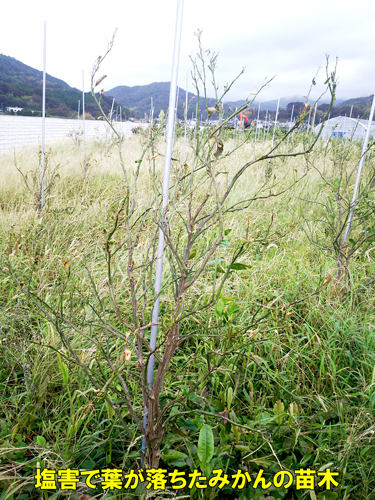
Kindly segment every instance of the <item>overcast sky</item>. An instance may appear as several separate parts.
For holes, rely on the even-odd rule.
[[[316,0],[312,2],[266,0],[254,2],[247,0],[222,1],[218,0],[185,0],[179,74],[179,85],[186,88],[186,75],[193,68],[189,56],[197,53],[197,40],[193,33],[202,28],[203,47],[219,54],[217,80],[221,87],[231,81],[245,67],[245,71],[226,100],[243,99],[260,88],[265,78],[276,77],[260,94],[258,101],[306,95],[318,68],[322,67],[316,80],[315,95],[322,89],[325,78],[325,54],[329,54],[332,68],[338,56],[338,99],[367,96],[375,92],[375,36],[374,31],[375,3],[370,0]],[[85,91],[89,90],[89,73],[95,60],[103,54],[115,28],[118,28],[114,46],[103,66],[103,73],[108,75],[103,84],[106,91],[118,85],[143,85],[158,81],[170,81],[177,0],[108,0],[103,2],[19,0],[4,2],[1,10],[0,53],[13,57],[39,70],[43,70],[43,24],[47,21],[47,73],[63,80],[73,87],[82,88],[82,70],[85,70]],[[188,91],[194,91],[190,81]]]

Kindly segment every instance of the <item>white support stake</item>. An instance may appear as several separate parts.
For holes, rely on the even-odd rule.
[[[264,126],[263,141],[263,145],[265,141],[265,135],[267,123],[267,119],[268,111],[267,109],[266,112]]]
[[[259,122],[260,110],[260,101],[259,103],[258,112],[257,116],[256,125],[256,129],[254,141],[254,150],[253,155],[255,160],[255,150],[257,138],[257,134]]]
[[[114,97],[113,99],[111,108],[110,117],[111,122],[112,120],[113,110],[115,99]]]
[[[173,145],[174,126],[177,84],[179,61],[183,11],[183,0],[178,0],[175,30],[172,69],[169,102],[169,110],[167,124],[167,132],[163,187],[163,199],[161,216],[163,221],[168,203],[169,194],[170,174]],[[162,279],[164,246],[164,233],[160,227],[159,232],[156,267],[155,284],[155,301],[152,314],[152,323],[150,341],[150,348],[153,352],[156,348],[157,334],[157,325],[159,317],[160,295]],[[153,354],[149,358],[147,376],[148,390],[152,393],[155,358]],[[144,411],[144,429],[147,430],[148,410],[146,405]],[[146,449],[146,436],[144,434],[142,442],[142,451],[144,456]]]
[[[277,123],[278,113],[280,100],[280,96],[279,95],[277,106],[275,117],[275,119],[273,133],[271,147],[271,151],[274,145],[275,134]],[[269,159],[267,170],[268,173],[270,173],[270,161]]]
[[[153,113],[154,109],[153,104],[153,99],[151,95],[150,115],[149,124],[149,131],[150,139],[154,138],[153,137],[152,126],[153,128]]]
[[[177,94],[175,108],[174,128],[174,133],[175,135],[175,130],[176,124],[178,120],[178,109],[179,91],[180,86],[177,86]]]
[[[289,133],[290,131],[290,130],[293,126],[293,115],[294,109],[294,105],[293,103],[292,108],[290,123],[291,121],[291,127],[289,127]],[[288,149],[289,139],[290,135],[288,134],[287,142],[287,146],[286,147],[288,153]]]
[[[314,129],[315,121],[317,109],[317,104],[316,102],[315,107],[313,118],[312,126],[312,130]]]
[[[86,167],[85,148],[85,111],[84,92],[84,70],[82,70],[82,103],[83,123],[83,158],[84,176],[84,180],[86,180]]]
[[[186,95],[185,104],[184,123],[184,141],[183,156],[183,160],[185,164],[186,158],[186,147],[187,127],[187,117],[188,97],[188,74],[187,72],[186,79]]]
[[[343,248],[344,247],[349,234],[352,220],[354,213],[354,209],[358,190],[360,183],[362,169],[366,153],[370,132],[375,106],[375,92],[374,95],[372,105],[370,112],[368,124],[363,144],[361,157],[359,165],[354,189],[353,196],[351,203],[351,212],[350,212],[345,232],[342,244]]]
[[[41,186],[41,209],[43,212],[44,204],[44,186],[45,164],[45,110],[46,88],[46,21],[44,21],[44,25],[43,48],[43,83],[42,106],[42,148],[41,167],[42,171]]]

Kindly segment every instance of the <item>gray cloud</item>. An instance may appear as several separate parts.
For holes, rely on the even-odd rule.
[[[344,98],[368,95],[374,92],[374,71],[372,62],[375,46],[373,27],[375,4],[369,0],[364,0],[354,6],[350,0],[317,0],[310,5],[292,0],[259,2],[255,5],[247,0],[223,3],[215,1],[190,0],[185,2],[181,51],[179,84],[185,88],[186,75],[191,69],[189,54],[197,52],[197,43],[193,33],[199,28],[203,28],[202,41],[205,47],[219,53],[217,78],[222,86],[236,76],[245,65],[246,69],[229,97],[234,100],[243,99],[262,85],[264,78],[276,75],[275,80],[263,90],[260,100],[275,99],[279,96],[305,96],[318,67],[322,67],[317,80],[319,91],[325,79],[325,53],[330,54],[331,65],[339,57],[338,72],[340,80],[337,96]],[[38,69],[42,69],[42,38],[43,20],[47,19],[47,72],[80,88],[82,68],[86,71],[88,83],[92,63],[106,48],[106,37],[110,38],[115,26],[119,28],[113,50],[102,68],[107,75],[106,88],[122,85],[139,85],[170,80],[176,5],[176,0],[164,0],[160,2],[149,0],[129,4],[108,0],[100,12],[84,3],[66,0],[63,9],[54,2],[36,0],[24,3],[21,10],[18,4],[9,2],[3,6],[2,19],[17,19],[16,27],[10,22],[3,23],[0,35],[0,47],[2,52]]]

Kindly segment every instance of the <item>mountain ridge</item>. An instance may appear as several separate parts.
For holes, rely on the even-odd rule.
[[[40,116],[42,110],[43,78],[43,72],[31,67],[12,57],[0,53],[0,101],[2,108],[13,107],[23,108],[23,111],[17,113],[29,116]],[[82,104],[82,91],[72,87],[62,80],[54,77],[46,72],[46,116],[54,116],[72,118],[77,116],[78,106],[80,100]],[[91,116],[97,118],[101,114],[90,92],[85,92],[85,112],[88,118]],[[110,113],[112,103],[112,99],[105,96],[102,100],[102,106],[105,113]],[[125,109],[125,114],[127,117],[132,116],[130,111]]]
[[[132,110],[140,118],[150,116],[151,96],[153,99],[154,117],[158,116],[161,110],[165,112],[168,108],[169,100],[170,82],[155,82],[151,84],[132,86],[117,86],[104,92],[105,95],[114,97],[116,101]],[[337,99],[331,111],[331,117],[352,113],[353,118],[359,116],[365,118],[368,113],[372,100],[372,96],[366,96],[347,100]],[[287,98],[280,98],[279,115],[280,119],[285,120],[290,119],[294,104],[294,119],[307,100],[300,95]],[[260,118],[264,119],[267,111],[269,116],[275,117],[278,99],[261,102],[261,109]],[[186,96],[184,88],[179,88],[177,114],[181,120],[184,116],[184,109]],[[196,95],[189,91],[188,96],[189,107],[188,112],[188,118],[195,116],[197,100]],[[317,107],[317,117],[322,119],[328,107],[328,99],[320,101]],[[224,101],[224,107],[226,111],[233,112],[235,108],[243,105],[244,101]],[[246,112],[252,120],[257,117],[259,101],[254,101]],[[212,107],[216,105],[216,99],[208,98],[207,105]],[[204,100],[201,96],[201,111],[206,109]],[[206,115],[203,111],[202,114],[205,119]]]
[[[25,108],[20,114],[33,114],[32,110],[40,114],[42,106],[42,90],[43,72],[35,69],[10,56],[0,54],[0,102],[3,107],[14,107]],[[102,106],[105,113],[109,115],[115,97],[114,110],[123,107],[123,119],[134,117],[140,118],[149,117],[152,97],[154,109],[154,117],[159,116],[161,110],[167,111],[169,103],[170,82],[154,82],[150,84],[131,86],[121,85],[104,92],[102,96]],[[82,100],[82,92],[70,86],[65,82],[46,73],[46,116],[77,117],[78,101]],[[366,118],[372,101],[372,96],[366,96],[337,101],[331,111],[331,117],[343,115]],[[294,118],[307,100],[302,97],[294,96],[290,98],[280,98],[279,118],[283,120],[289,120],[294,105]],[[85,92],[85,112],[95,118],[100,117],[100,112],[90,92]],[[275,115],[277,100],[272,100],[261,103],[261,111],[260,118],[265,118],[266,109],[271,120]],[[177,117],[183,119],[186,95],[184,89],[180,87],[178,95]],[[188,96],[189,107],[188,112],[188,119],[196,115],[197,96],[189,91]],[[239,100],[224,102],[225,112],[234,112],[237,107],[242,105],[244,101]],[[246,112],[250,119],[256,119],[258,110],[258,102],[254,101]],[[328,107],[323,100],[317,109],[317,116],[320,120]],[[206,119],[206,101],[201,97],[200,105],[202,118]],[[216,100],[208,97],[207,102],[208,107],[216,106]]]

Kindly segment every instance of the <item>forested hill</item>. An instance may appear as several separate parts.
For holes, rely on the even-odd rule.
[[[31,115],[33,110],[36,115],[40,115],[42,108],[43,78],[43,72],[33,68],[12,57],[0,54],[0,103],[4,110],[8,107],[18,107],[24,109],[18,114]],[[81,112],[82,110],[82,91],[71,87],[65,82],[46,73],[46,115],[72,118],[77,116],[78,106],[78,101],[81,101]],[[90,114],[95,118],[101,115],[91,93],[87,92],[85,95],[85,112]],[[102,105],[105,112],[109,114],[112,104],[112,98],[106,95],[103,99]],[[124,118],[133,116],[129,110],[123,108]]]
[[[147,85],[129,86],[117,86],[104,93],[108,96],[112,96],[122,105],[130,108],[134,115],[140,118],[150,115],[151,99],[153,99],[154,117],[158,116],[161,110],[167,111],[169,103],[170,82],[155,82]],[[345,101],[341,99],[336,101],[330,113],[330,117],[343,116],[349,116],[352,112],[352,117],[368,118],[372,100],[372,96],[352,99]],[[294,120],[304,106],[306,99],[297,97],[293,98],[281,98],[278,119],[282,121],[290,120],[292,109]],[[260,118],[264,119],[267,115],[270,119],[274,119],[277,106],[277,100],[261,102]],[[184,89],[180,88],[178,95],[178,118],[183,118],[186,95]],[[189,92],[188,97],[188,118],[195,116],[197,100],[196,96]],[[329,106],[325,101],[318,103],[316,119],[322,120]],[[243,101],[227,101],[224,105],[225,110],[230,113],[243,104]],[[254,102],[246,112],[249,118],[256,119],[258,112],[258,102]],[[201,96],[201,110],[204,120],[206,115],[204,100]],[[215,106],[216,100],[211,98],[207,100],[208,106]]]
[[[24,109],[18,114],[31,115],[33,110],[37,116],[42,112],[42,91],[43,73],[11,57],[0,54],[0,105],[4,110],[8,107],[18,107]],[[118,86],[105,92],[102,99],[103,108],[106,114],[110,113],[113,98],[115,98],[114,111],[121,105],[123,113],[123,119],[134,117],[140,118],[149,117],[152,97],[154,109],[154,117],[158,117],[161,110],[168,111],[170,82],[156,82],[148,85],[128,86]],[[64,81],[47,74],[46,79],[46,116],[77,117],[78,103],[80,100],[82,112],[82,94],[80,90],[71,87]],[[351,113],[353,118],[367,118],[372,100],[372,96],[351,99],[344,101],[337,101],[331,112],[331,117],[340,116],[347,116]],[[292,98],[292,103],[285,98],[280,100],[278,119],[282,121],[290,119],[292,109],[295,117],[306,101],[301,98]],[[85,94],[85,111],[97,119],[101,114],[90,92]],[[268,117],[274,119],[277,101],[270,101],[261,105],[260,119],[264,119],[268,108]],[[184,117],[185,90],[181,88],[178,95],[178,115],[180,119]],[[189,104],[188,119],[196,112],[197,97],[192,93],[188,93],[188,100]],[[243,101],[225,102],[225,110],[232,113]],[[246,113],[252,120],[257,117],[258,105],[255,101]],[[318,105],[317,120],[322,119],[329,105],[325,103]],[[201,97],[200,107],[204,120],[206,105],[204,99]],[[215,107],[215,99],[209,98],[207,102],[208,106]]]
[[[0,79],[2,83],[6,83],[12,85],[19,85],[28,88],[42,85],[43,77],[43,72],[35,69],[14,58],[0,54]],[[70,89],[71,87],[63,81],[52,76],[47,73],[46,76],[46,87],[54,89]]]
[[[165,112],[168,110],[169,104],[170,82],[156,82],[147,85],[129,86],[118,86],[105,92],[106,96],[112,96],[121,104],[132,110],[138,117],[143,118],[150,115],[151,102],[151,98],[153,99],[154,117],[158,117],[161,110]],[[184,115],[184,108],[186,97],[185,90],[181,88],[178,93],[178,116],[181,120]],[[192,117],[193,112],[195,116],[197,99],[195,94],[188,92],[188,118]],[[215,99],[207,99],[208,106],[215,106],[216,102]],[[204,99],[201,98],[201,110],[205,110],[205,106]]]

